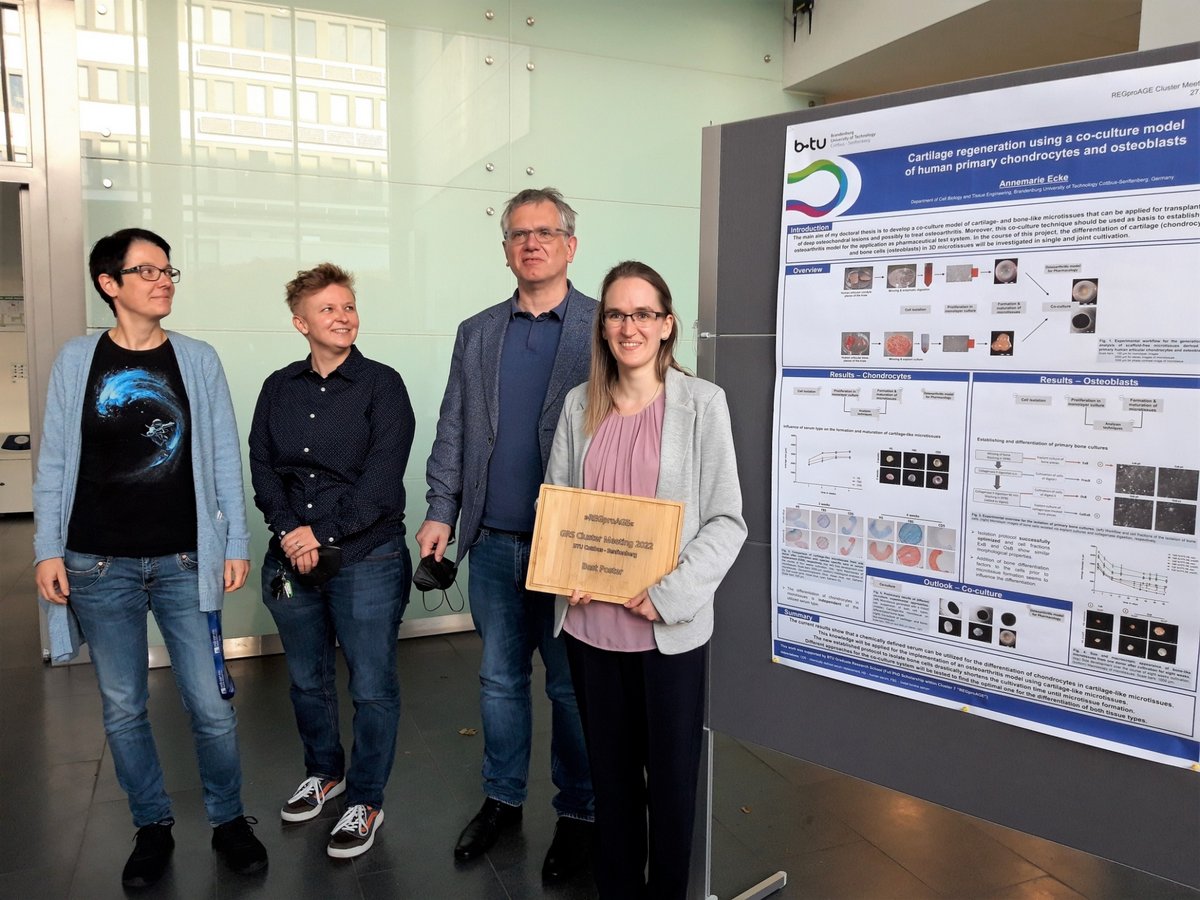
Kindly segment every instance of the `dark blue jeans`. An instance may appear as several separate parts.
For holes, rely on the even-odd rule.
[[[393,764],[400,711],[400,690],[396,667],[397,631],[409,598],[412,570],[408,551],[402,537],[376,547],[365,559],[346,567],[322,586],[306,587],[291,578],[292,596],[272,594],[271,582],[285,570],[285,563],[268,551],[262,569],[263,597],[277,625],[284,648],[291,682],[290,694],[303,747],[306,775],[347,779],[346,803],[382,807],[384,790]],[[335,679],[335,641],[340,642],[349,672],[349,689],[354,707],[351,763],[347,771],[339,729],[338,700]]]
[[[563,639],[553,637],[554,598],[547,594],[527,591],[524,587],[531,543],[527,538],[484,529],[469,554],[469,589],[472,617],[484,644],[481,665],[481,711],[484,734],[483,789],[487,796],[511,805],[521,805],[526,798],[532,735],[531,673],[533,652],[540,651],[546,670],[546,692],[552,705],[551,774],[558,791],[552,803],[559,815],[588,820],[593,818],[592,786],[581,724]]]
[[[70,602],[90,648],[103,704],[103,721],[118,780],[127,797],[135,828],[171,817],[171,807],[147,712],[148,686],[147,610],[152,612],[165,640],[178,690],[189,716],[203,787],[204,804],[211,825],[223,824],[242,814],[241,773],[236,732],[236,715],[232,704],[221,697],[216,679],[207,614],[200,611],[196,554],[186,553],[147,558],[108,557],[77,553],[68,549],[63,557],[71,589]]]

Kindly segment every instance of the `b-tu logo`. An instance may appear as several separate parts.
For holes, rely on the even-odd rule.
[[[861,179],[856,167],[847,160],[839,158],[836,162],[829,159],[817,159],[798,171],[786,173],[785,208],[788,212],[800,213],[811,218],[820,218],[838,214],[849,208],[857,199],[861,185]]]

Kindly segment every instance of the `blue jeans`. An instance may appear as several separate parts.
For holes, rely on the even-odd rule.
[[[203,788],[204,801],[210,825],[222,824],[242,815],[240,764],[236,732],[236,714],[231,703],[219,696],[207,617],[200,609],[195,553],[145,558],[107,557],[66,551],[64,558],[70,589],[70,602],[89,646],[102,698],[104,725],[119,783],[126,792],[135,827],[140,827],[171,817],[171,805],[163,784],[163,775],[147,714],[148,678],[147,610],[152,611],[166,643],[176,683],[190,722]]]
[[[304,586],[291,578],[292,596],[274,596],[270,583],[285,570],[285,562],[268,551],[262,569],[263,598],[277,625],[286,656],[291,683],[290,694],[303,747],[306,775],[347,780],[346,802],[380,808],[394,759],[401,703],[396,663],[397,632],[409,597],[412,569],[407,547],[402,536],[378,546],[363,560],[346,567],[322,586]],[[354,708],[351,765],[347,771],[340,735],[337,690],[335,679],[335,641],[340,642],[349,672],[349,689]]]
[[[559,815],[592,821],[593,795],[585,744],[563,639],[553,637],[554,598],[548,594],[528,591],[524,588],[531,541],[519,536],[484,529],[469,553],[469,589],[472,617],[484,644],[481,665],[481,712],[484,731],[483,790],[488,797],[512,805],[521,805],[526,798],[532,735],[531,671],[533,651],[539,650],[546,669],[546,692],[552,704],[551,775],[558,791],[552,803]]]

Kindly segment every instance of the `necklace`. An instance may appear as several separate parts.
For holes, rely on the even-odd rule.
[[[663,389],[663,384],[660,383],[650,398],[643,403],[638,408],[628,412],[624,411],[621,404],[614,399],[614,404],[619,415],[626,417],[638,415],[654,403]]]

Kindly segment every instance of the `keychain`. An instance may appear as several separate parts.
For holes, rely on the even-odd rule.
[[[279,600],[282,595],[290,600],[293,595],[293,588],[286,573],[282,571],[272,581],[270,585],[273,599]]]

